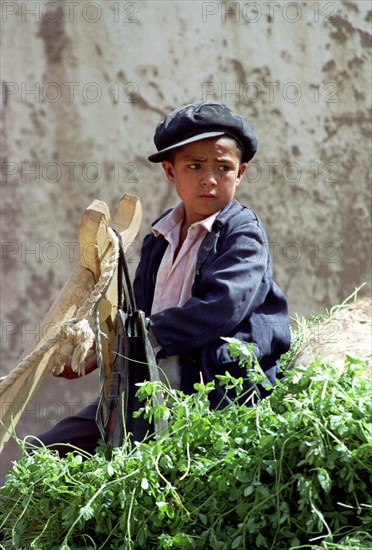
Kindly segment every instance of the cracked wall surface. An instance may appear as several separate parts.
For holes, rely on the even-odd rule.
[[[38,337],[38,325],[77,262],[77,245],[80,217],[87,206],[95,197],[107,202],[112,212],[123,192],[138,194],[145,210],[140,236],[130,249],[131,270],[135,269],[140,243],[155,217],[178,201],[174,191],[166,182],[160,167],[151,165],[146,158],[153,150],[153,129],[166,113],[185,103],[203,99],[223,100],[254,125],[259,136],[259,148],[238,191],[238,199],[255,209],[265,224],[273,257],[275,278],[288,296],[291,314],[310,315],[342,301],[358,286],[370,278],[370,76],[371,5],[369,1],[302,2],[140,1],[89,1],[70,2],[62,1],[4,2],[1,7],[2,149],[2,188],[1,195],[2,237],[1,292],[2,314],[2,374],[9,371],[28,342]],[[37,432],[70,410],[68,403],[86,404],[99,384],[94,376],[89,383],[48,380],[19,426],[20,433]],[[58,414],[47,413],[46,404],[59,403]]]

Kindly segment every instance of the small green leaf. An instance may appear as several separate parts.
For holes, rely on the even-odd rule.
[[[202,525],[207,525],[208,521],[208,519],[206,515],[204,514],[199,513],[199,517],[201,521],[204,524]]]
[[[232,550],[233,549],[235,549],[239,548],[241,543],[243,539],[243,537],[242,535],[238,535],[233,541],[231,545]]]
[[[157,501],[156,504],[161,510],[166,509],[168,505],[167,502],[163,501]]]
[[[319,481],[319,483],[327,495],[330,491],[332,483],[331,479],[327,471],[323,468],[319,468],[317,472]]]

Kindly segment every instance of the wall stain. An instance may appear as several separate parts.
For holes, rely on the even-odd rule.
[[[167,115],[167,111],[163,110],[158,107],[152,106],[150,104],[140,93],[136,93],[136,98],[134,102],[133,100],[133,105],[139,107],[140,109],[147,110],[160,114],[163,118]]]
[[[334,60],[332,59],[331,58],[322,68],[322,72],[333,72],[336,68],[336,64]]]
[[[332,19],[328,22],[334,26],[334,30],[331,34],[331,37],[335,40],[343,44],[347,39],[351,38],[356,33],[358,34],[363,48],[369,49],[371,45],[371,34],[367,32],[360,29],[355,28],[348,20],[340,16],[339,17]]]
[[[49,63],[55,63],[61,61],[63,53],[69,41],[65,32],[63,11],[61,16],[59,16],[62,6],[60,7],[52,5],[49,5],[48,10],[48,18],[43,14],[40,24],[39,35],[43,39],[45,54]]]
[[[343,6],[348,8],[356,13],[359,13],[359,8],[357,4],[356,3],[344,0],[343,2]]]
[[[327,138],[324,138],[323,143],[327,141],[333,137],[338,133],[342,126],[346,126],[357,125],[359,128],[362,135],[369,139],[370,137],[370,116],[366,116],[363,110],[359,110],[354,113],[344,113],[340,115],[335,115],[330,118],[332,119],[325,119],[325,125],[324,127],[327,134]]]

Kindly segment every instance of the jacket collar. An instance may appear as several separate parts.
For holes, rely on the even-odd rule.
[[[222,209],[216,219],[212,228],[215,232],[222,228],[225,224],[229,222],[231,218],[235,216],[239,212],[245,208],[242,204],[241,204],[234,198]]]

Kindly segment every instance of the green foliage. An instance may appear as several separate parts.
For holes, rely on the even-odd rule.
[[[100,448],[95,455],[87,459],[72,453],[62,460],[45,448],[22,458],[8,475],[2,494],[1,518],[4,548],[43,550],[102,549],[122,550],[127,549],[273,549],[365,550],[372,547],[372,528],[370,486],[372,465],[370,381],[360,373],[367,367],[361,360],[348,356],[343,374],[331,367],[316,361],[306,368],[300,366],[286,374],[286,380],[275,388],[268,398],[251,408],[244,405],[233,405],[221,410],[209,411],[208,396],[214,384],[198,384],[194,396],[164,388],[172,407],[152,407],[151,396],[159,388],[149,383],[142,384],[138,391],[144,400],[142,415],[168,416],[169,430],[132,448],[128,439],[119,449]],[[250,350],[243,343],[230,342],[231,349],[254,376],[258,376]],[[242,389],[242,379],[235,380],[226,374],[219,382],[228,388],[234,385],[238,396]]]

